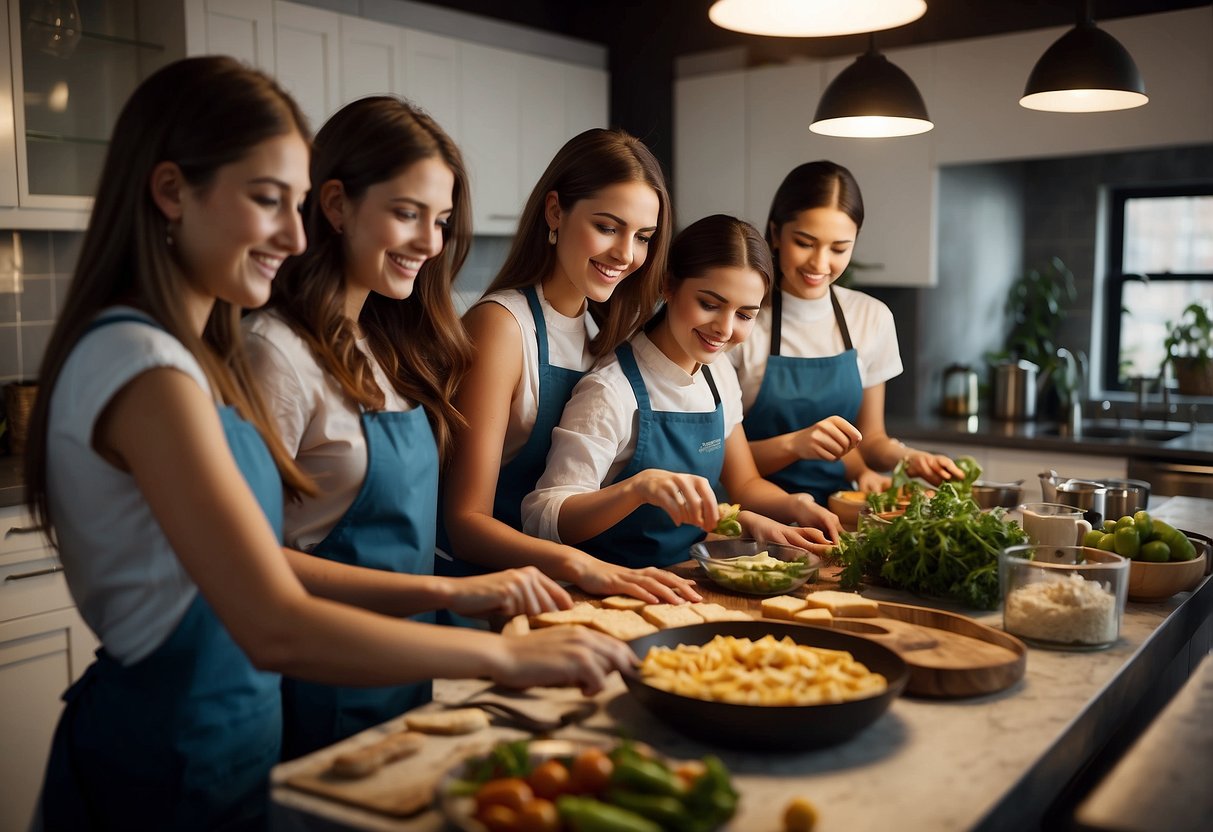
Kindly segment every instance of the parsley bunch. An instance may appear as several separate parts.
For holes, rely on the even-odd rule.
[[[998,555],[1003,548],[1025,542],[1027,537],[1018,524],[1005,520],[1002,508],[983,513],[969,495],[977,475],[962,467],[968,475],[963,483],[944,482],[929,500],[921,489],[910,489],[910,501],[905,513],[886,524],[868,524],[860,534],[844,533],[832,555],[844,565],[840,580],[843,589],[855,589],[864,577],[877,578],[896,588],[955,600],[975,608],[994,609],[999,604]]]

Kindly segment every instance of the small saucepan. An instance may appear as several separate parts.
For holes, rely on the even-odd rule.
[[[988,509],[998,507],[1004,507],[1008,508],[1016,506],[1023,502],[1024,490],[1022,480],[1009,483],[1000,483],[978,480],[972,485],[972,497],[981,509]]]

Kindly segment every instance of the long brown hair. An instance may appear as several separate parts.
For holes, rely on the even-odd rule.
[[[599,326],[599,334],[590,342],[591,351],[597,358],[610,353],[636,331],[652,313],[660,294],[660,278],[664,274],[672,223],[669,195],[659,163],[643,142],[623,131],[597,128],[583,132],[568,141],[555,156],[531,192],[523,211],[508,257],[486,293],[537,285],[555,269],[556,248],[548,243],[549,228],[545,216],[546,195],[554,190],[565,213],[577,203],[614,184],[643,181],[653,188],[659,199],[659,220],[644,263],[617,287],[607,302],[589,304],[590,312]]]
[[[764,233],[768,245],[773,244],[772,227],[778,229],[803,211],[815,208],[837,208],[855,222],[857,230],[862,228],[864,217],[864,207],[862,195],[855,177],[846,167],[827,160],[820,160],[799,165],[786,175],[773,197]]]
[[[238,161],[263,141],[295,132],[307,139],[306,122],[296,104],[271,78],[228,57],[208,56],[177,61],[152,74],[135,90],[118,117],[106,156],[94,204],[66,300],[46,349],[40,372],[41,393],[33,408],[25,469],[26,499],[39,524],[52,531],[47,478],[47,434],[50,398],[65,361],[101,310],[117,304],[130,304],[144,311],[191,352],[200,364],[217,398],[237,409],[263,436],[288,488],[308,492],[314,488],[284,449],[252,378],[239,336],[238,309],[217,299],[203,336],[194,333],[181,300],[185,275],[175,266],[166,237],[166,218],[153,201],[149,186],[152,170],[164,160],[176,163],[189,187],[205,190],[221,167]]]
[[[325,216],[319,197],[324,182],[341,181],[346,199],[360,200],[371,185],[390,180],[420,160],[439,159],[454,173],[453,202],[441,252],[423,263],[410,298],[399,301],[371,292],[358,319],[370,348],[397,393],[425,407],[443,459],[449,450],[453,430],[465,422],[450,400],[471,363],[471,343],[454,308],[450,288],[469,251],[471,228],[468,180],[458,147],[430,116],[398,98],[382,96],[361,99],[343,107],[321,128],[314,140],[311,170],[312,189],[305,203],[305,223],[309,244],[306,253],[287,261],[274,282],[270,303],[307,344],[321,365],[351,400],[371,410],[383,409],[385,398],[374,379],[367,356],[357,347],[355,326],[345,315],[345,258],[342,239]]]

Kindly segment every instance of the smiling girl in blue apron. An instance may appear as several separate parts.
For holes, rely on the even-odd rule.
[[[40,371],[44,392],[32,413],[25,482],[30,510],[55,538],[69,588],[84,620],[102,642],[96,661],[68,691],[47,764],[39,825],[48,830],[240,830],[265,828],[269,770],[279,757],[282,726],[279,671],[358,684],[396,684],[438,677],[493,675],[508,683],[576,682],[595,690],[604,672],[627,662],[615,644],[568,639],[520,644],[481,632],[438,638],[438,628],[395,620],[311,596],[300,580],[322,589],[321,572],[350,595],[374,586],[347,566],[301,569],[281,546],[283,487],[304,495],[314,489],[285,452],[251,378],[239,335],[238,308],[263,305],[279,263],[305,247],[298,207],[308,189],[308,145],[299,108],[270,78],[226,57],[198,57],[169,64],[141,83],[118,117],[75,272]]]
[[[866,294],[833,285],[848,265],[863,221],[863,201],[857,184],[847,168],[821,160],[799,166],[784,179],[773,200],[766,230],[779,278],[768,308],[748,342],[730,354],[742,387],[747,432],[758,468],[769,479],[789,490],[812,494],[822,517],[829,494],[857,483],[863,491],[877,491],[889,486],[889,478],[882,473],[905,459],[908,473],[934,482],[963,476],[948,457],[917,451],[887,436],[884,423],[885,383],[902,371],[893,317],[884,304]],[[839,521],[831,513],[825,522],[836,530]]]
[[[483,298],[464,318],[476,348],[474,362],[458,393],[455,404],[468,420],[443,481],[445,530],[441,547],[454,558],[438,561],[439,573],[459,575],[526,564],[593,594],[629,594],[651,603],[700,599],[690,583],[667,572],[650,568],[630,569],[594,558],[581,549],[522,534],[521,504],[544,470],[553,434],[573,388],[595,361],[609,355],[640,327],[655,305],[670,238],[670,205],[660,166],[640,140],[619,131],[594,129],[572,138],[556,155],[528,198],[507,260]]]
[[[301,469],[318,483],[319,492],[286,507],[286,544],[323,558],[393,574],[392,590],[411,600],[413,620],[432,623],[439,607],[465,612],[538,613],[570,604],[567,593],[535,570],[456,581],[433,579],[439,467],[459,417],[449,401],[470,360],[470,346],[453,307],[450,285],[471,241],[467,178],[458,148],[429,116],[392,97],[372,97],[349,104],[332,117],[315,137],[312,163],[313,195],[307,202],[309,249],[286,265],[275,283],[269,311],[245,319],[251,360],[287,449]],[[328,745],[429,701],[431,683],[375,688],[330,686],[289,679],[283,680],[284,757],[291,758]],[[513,595],[537,599],[520,609],[510,605]]]
[[[574,544],[603,559],[628,566],[668,566],[688,559],[688,548],[718,523],[717,486],[745,508],[738,518],[746,535],[823,551],[826,539],[819,529],[784,525],[807,522],[806,501],[759,477],[741,423],[740,391],[730,364],[715,360],[727,349],[746,340],[772,279],[770,254],[757,230],[735,218],[716,214],[696,222],[678,235],[671,247],[663,308],[644,329],[578,384],[555,432],[544,475],[523,504],[524,528],[531,533]]]

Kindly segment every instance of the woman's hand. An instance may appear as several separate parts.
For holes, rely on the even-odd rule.
[[[892,483],[891,477],[882,474],[869,468],[865,468],[855,479],[859,491],[866,493],[879,493],[885,491],[891,487]]]
[[[964,473],[956,465],[950,457],[940,454],[935,454],[919,451],[911,451],[905,458],[906,463],[905,470],[908,476],[925,479],[933,485],[939,485],[941,482],[954,479],[959,481],[964,479]]]
[[[839,517],[825,507],[816,502],[812,495],[805,493],[790,495],[793,502],[793,518],[800,527],[811,527],[823,530],[830,541],[837,542],[842,531],[842,525]]]
[[[549,628],[514,637],[503,637],[498,665],[491,675],[495,682],[510,687],[576,685],[587,695],[594,695],[603,689],[606,677],[613,671],[630,672],[637,663],[637,657],[624,642],[581,626]]]
[[[815,528],[797,527],[789,526],[750,511],[741,511],[739,518],[746,535],[763,542],[780,543],[802,548],[820,556],[828,554],[834,547],[821,530]]]
[[[585,592],[595,595],[605,595],[622,594],[637,598],[651,604],[656,603],[680,604],[685,601],[700,602],[703,598],[695,589],[694,582],[680,577],[666,570],[654,567],[632,569],[596,559],[586,554],[584,563],[575,580],[576,585]]]
[[[631,478],[632,485],[641,503],[655,506],[665,511],[677,525],[693,525],[708,531],[714,530],[719,520],[719,510],[716,495],[707,479],[696,475],[684,474],[658,469],[647,469]]]
[[[571,608],[572,600],[568,593],[557,583],[531,565],[478,576],[450,579],[448,609],[459,614],[474,616],[496,613],[508,617],[522,614],[535,615],[543,612]]]
[[[818,459],[830,461],[837,460],[859,445],[863,435],[856,427],[842,417],[834,415],[793,433],[793,446],[795,454],[801,459]]]

